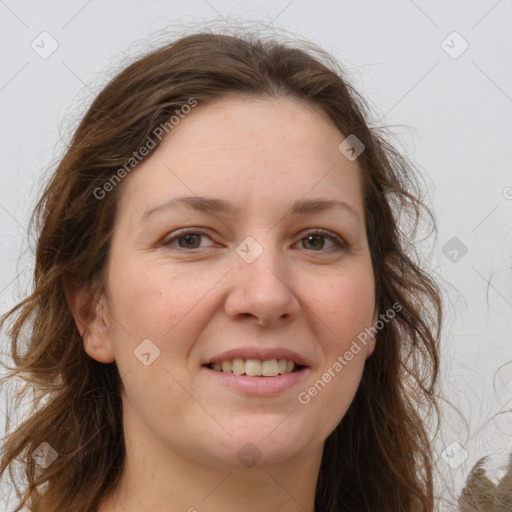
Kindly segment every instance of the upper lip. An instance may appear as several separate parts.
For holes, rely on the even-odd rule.
[[[204,365],[208,365],[216,362],[220,362],[228,360],[241,359],[256,359],[262,361],[276,359],[285,359],[293,361],[300,366],[309,366],[308,361],[301,355],[289,349],[284,348],[241,347],[226,351],[209,359]]]

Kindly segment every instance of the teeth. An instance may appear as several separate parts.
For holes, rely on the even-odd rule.
[[[286,373],[288,365],[287,364],[287,360],[285,359],[280,359],[278,362],[278,372],[281,374]]]
[[[261,375],[266,376],[276,376],[279,374],[278,369],[278,361],[274,359],[275,360],[271,360],[263,361],[261,364]]]
[[[252,359],[248,359],[245,363],[245,371],[246,375],[251,376],[261,376],[262,374],[262,363],[258,360]]]
[[[232,368],[232,362],[230,361],[223,361],[221,364],[221,368],[223,372],[231,372]],[[216,369],[214,364],[214,369],[218,370],[218,369],[217,367]]]
[[[234,373],[240,375],[244,373],[245,373],[245,362],[241,359],[234,359],[232,365],[232,373]]]
[[[274,359],[262,361],[255,359],[248,359],[246,360],[238,358],[233,360],[227,360],[220,362],[212,363],[211,368],[218,371],[240,375],[274,377],[279,375],[293,372],[296,365],[293,361],[284,359]]]

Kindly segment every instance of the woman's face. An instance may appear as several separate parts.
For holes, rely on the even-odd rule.
[[[137,438],[149,450],[165,450],[201,463],[244,464],[251,458],[260,464],[274,463],[315,453],[344,416],[359,385],[365,360],[373,350],[373,339],[348,361],[345,355],[359,334],[375,322],[374,278],[365,231],[361,173],[356,161],[349,161],[337,148],[345,137],[312,107],[291,99],[238,99],[234,97],[197,106],[175,126],[159,148],[123,181],[107,270],[106,323],[85,346],[90,355],[104,362],[115,359],[123,382],[124,420],[132,439]],[[297,372],[280,374],[292,365],[279,359],[298,361],[304,368]],[[341,201],[337,206],[323,207],[319,201]],[[334,370],[341,357],[345,363],[341,371]],[[270,374],[266,376],[243,375],[239,372]],[[216,369],[206,366],[217,361]]]

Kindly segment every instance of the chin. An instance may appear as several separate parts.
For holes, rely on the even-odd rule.
[[[238,468],[242,465],[249,468],[254,466],[263,467],[278,464],[294,458],[308,443],[301,429],[288,426],[284,428],[283,416],[277,421],[270,422],[266,421],[259,424],[255,422],[246,428],[238,428],[236,432],[230,431],[234,437],[224,438],[223,442],[215,445],[221,450],[216,449],[212,456],[222,464]]]

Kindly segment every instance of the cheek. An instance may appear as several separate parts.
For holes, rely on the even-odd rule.
[[[357,335],[372,324],[375,305],[374,282],[371,270],[344,275],[334,280],[327,287],[323,286],[316,289],[317,301],[317,310],[319,318],[323,320],[330,334],[331,348],[342,350],[345,345],[349,345]]]
[[[111,274],[113,331],[111,332],[116,360],[121,370],[126,373],[130,370],[140,371],[140,363],[133,355],[143,340],[148,339],[157,346],[158,359],[144,370],[156,367],[167,368],[183,380],[187,379],[187,365],[196,364],[189,361],[190,353],[199,337],[211,319],[215,305],[212,301],[214,288],[223,276],[218,272],[209,272],[199,275],[198,270],[194,268],[187,270],[183,267],[178,268],[163,264],[153,265],[145,263],[128,269],[126,265],[114,269]]]
[[[342,419],[350,406],[359,387],[366,359],[366,346],[358,341],[358,335],[373,324],[373,317],[375,302],[373,277],[369,278],[367,273],[357,275],[346,276],[330,284],[328,288],[318,292],[316,314],[320,317],[318,338],[323,351],[323,363],[309,384],[309,388],[303,390],[302,400],[311,402],[305,407],[309,407],[313,417],[322,418],[322,435],[328,436]],[[318,297],[323,297],[321,302]]]
[[[131,264],[126,263],[113,270],[110,276],[113,303],[116,307],[112,311],[114,316],[119,320],[134,337],[152,337],[163,340],[166,334],[180,324],[182,319],[191,311],[205,293],[205,283],[193,276],[187,277],[180,268],[181,275],[178,275],[176,269],[172,269],[168,266],[154,266]]]
[[[137,265],[124,263],[112,270],[109,276],[111,288],[112,318],[113,331],[112,336],[116,360],[131,407],[144,411],[143,415],[149,415],[156,404],[169,403],[169,407],[164,410],[157,407],[159,414],[177,414],[187,397],[178,382],[186,383],[188,378],[186,364],[187,356],[197,336],[197,332],[203,328],[201,323],[192,321],[203,317],[202,312],[203,303],[198,304],[199,299],[205,295],[204,282],[195,278],[176,274],[176,270],[165,266]],[[136,355],[149,352],[150,364],[146,366]],[[179,397],[170,402],[168,397]]]

